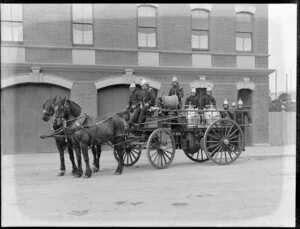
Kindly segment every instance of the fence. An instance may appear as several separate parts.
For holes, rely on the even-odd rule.
[[[269,112],[269,141],[270,145],[278,145],[276,146],[283,145],[296,144],[296,112]]]

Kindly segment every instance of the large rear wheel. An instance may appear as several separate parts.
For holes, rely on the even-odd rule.
[[[223,165],[229,164],[235,161],[240,155],[244,146],[244,139],[242,131],[238,124],[232,120],[228,119],[221,119],[213,122],[207,129],[204,136],[203,141],[203,146],[206,154],[209,159],[218,164]]]
[[[158,169],[160,169],[167,168],[172,162],[174,158],[175,154],[175,142],[174,138],[172,134],[168,129],[164,128],[159,128],[152,132],[150,136],[149,137],[147,144],[147,153],[148,159],[152,165],[153,166]]]

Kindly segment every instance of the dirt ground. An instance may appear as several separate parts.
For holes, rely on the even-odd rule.
[[[66,176],[60,177],[56,176],[59,170],[59,153],[45,154],[7,155],[2,156],[2,187],[2,226],[291,226],[295,227],[295,177],[296,153],[295,146],[277,147],[247,147],[235,163],[225,166],[217,165],[210,161],[203,163],[196,163],[187,158],[182,151],[177,150],[174,161],[169,168],[161,170],[153,168],[148,160],[144,150],[140,159],[133,167],[125,168],[122,175],[114,175],[117,164],[111,151],[103,151],[100,163],[100,172],[94,173],[91,178],[75,178],[70,175],[71,165],[67,154],[65,155],[67,170]]]

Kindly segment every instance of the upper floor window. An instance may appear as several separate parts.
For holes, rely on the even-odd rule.
[[[191,37],[192,49],[197,49],[208,50],[208,46],[209,28],[209,13],[207,10],[199,9],[194,9],[196,10],[192,10],[192,35]]]
[[[93,43],[93,9],[92,4],[73,4],[72,6],[72,10],[73,20],[72,18],[73,26],[73,44],[90,45],[94,44]]]
[[[243,12],[236,14],[236,51],[241,51],[248,52],[252,51],[252,43],[253,25],[252,20],[253,22],[252,16],[253,18],[252,14]]]
[[[1,40],[4,41],[22,42],[23,40],[23,15],[22,4],[1,4]]]
[[[138,47],[156,47],[156,35],[157,31],[156,24],[156,8],[152,6],[143,5],[138,7]]]

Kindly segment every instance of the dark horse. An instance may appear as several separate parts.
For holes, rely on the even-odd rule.
[[[72,164],[72,174],[75,175],[77,174],[77,167],[75,163],[74,156],[73,148],[71,140],[64,136],[64,132],[62,124],[56,124],[58,123],[53,121],[53,131],[58,136],[54,136],[55,142],[59,152],[60,158],[60,170],[58,174],[58,176],[63,176],[65,173],[66,167],[65,169],[64,151],[66,147],[68,150],[70,160]],[[54,114],[54,110],[56,105],[58,105],[61,99],[61,98],[54,97],[47,100],[43,105],[43,113],[42,117],[43,121],[48,122],[50,119]],[[97,165],[97,159],[96,157],[100,155],[97,153],[97,149],[95,145],[93,145],[92,150],[94,158],[93,169],[94,173],[99,171],[99,162]]]
[[[63,176],[65,173],[66,168],[65,166],[64,153],[64,149],[67,147],[69,155],[72,165],[72,174],[76,174],[77,172],[77,167],[75,163],[74,158],[73,150],[71,144],[68,144],[65,137],[63,136],[59,136],[61,137],[54,137],[57,148],[59,152],[60,158],[60,172],[59,170],[58,176]],[[43,121],[48,122],[50,119],[54,114],[54,109],[55,105],[59,102],[59,98],[58,100],[56,96],[55,98],[51,98],[46,101],[43,105],[43,112],[42,119]],[[53,131],[58,133],[61,126],[54,123],[53,124]],[[59,134],[63,135],[63,132]]]
[[[98,146],[97,151],[98,155],[96,164],[99,164],[99,161],[101,153],[101,144],[109,142],[113,145],[117,152],[119,157],[118,164],[115,174],[121,174],[123,170],[123,156],[124,148],[122,143],[125,141],[125,134],[127,129],[127,125],[124,119],[116,115],[106,118],[101,121],[83,113],[81,107],[76,103],[65,98],[59,102],[55,109],[54,117],[57,123],[60,124],[66,120],[67,125],[66,132],[71,140],[75,150],[78,164],[78,176],[82,175],[81,151],[82,152],[86,167],[85,177],[91,177],[92,173],[89,163],[88,148],[95,144]]]

